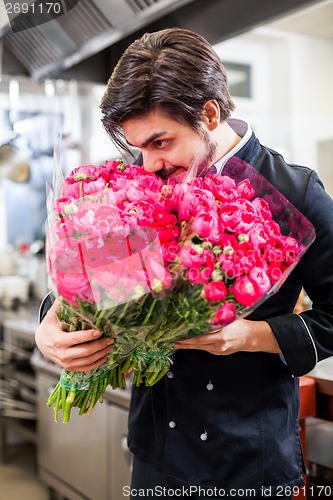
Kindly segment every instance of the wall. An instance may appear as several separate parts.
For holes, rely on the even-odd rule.
[[[237,109],[233,116],[245,118],[254,128],[262,143],[276,149],[284,154],[287,160],[319,169],[318,160],[318,142],[333,138],[333,92],[333,68],[331,64],[333,57],[333,42],[323,38],[317,38],[265,28],[260,28],[236,38],[219,44],[215,47],[221,57],[222,61],[247,62],[253,66],[253,98],[249,100],[235,98]]]

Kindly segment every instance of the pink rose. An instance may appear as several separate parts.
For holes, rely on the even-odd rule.
[[[221,268],[224,274],[230,279],[235,278],[247,272],[255,266],[257,265],[259,257],[257,249],[249,242],[243,242],[232,248],[230,246],[230,251],[225,250],[218,258]]]
[[[74,238],[67,238],[56,241],[51,247],[49,251],[49,261],[51,268],[58,272],[65,273],[82,273],[83,263],[82,250],[78,241]]]
[[[87,277],[86,273],[60,272],[59,271],[53,273],[51,277],[56,287],[59,294],[66,300],[75,306],[77,306],[77,298],[83,301],[95,302],[95,299],[90,286],[88,277]]]
[[[240,304],[246,306],[251,306],[257,302],[261,298],[264,293],[257,285],[246,276],[242,276],[237,278],[235,284],[230,287],[230,292],[234,294],[236,301]]]
[[[188,279],[191,283],[195,285],[198,284],[204,284],[208,282],[211,278],[213,270],[213,267],[209,267],[193,268],[195,267],[191,268],[186,271],[186,275]]]
[[[179,229],[177,225],[177,218],[172,214],[171,214],[165,210],[159,207],[154,209],[152,215],[154,220],[152,224],[159,236],[161,243],[166,243],[169,241],[176,239],[179,235]]]
[[[238,241],[235,235],[233,234],[231,234],[225,233],[221,235],[220,240],[220,244],[223,250],[226,246],[229,249],[234,249],[238,247]]]
[[[171,262],[175,260],[178,252],[179,251],[179,247],[178,243],[174,240],[171,240],[161,245],[162,249],[163,257],[166,262]]]
[[[113,161],[106,160],[105,164],[105,168],[109,173],[110,174],[116,170],[120,162],[117,160],[111,160]]]
[[[83,196],[102,191],[106,186],[107,180],[100,175],[103,170],[103,167],[99,167],[92,165],[88,165],[74,169],[64,182],[62,190],[62,197],[70,197],[79,198]]]
[[[218,200],[225,202],[231,202],[238,198],[239,194],[236,189],[236,185],[234,180],[228,176],[224,176],[220,174],[207,174],[204,178],[204,188],[208,190],[213,193],[214,197]]]
[[[198,214],[203,213],[213,212],[217,210],[216,201],[214,195],[210,191],[197,189],[198,188],[191,188],[191,186],[185,185],[183,188],[183,196],[180,201],[179,208],[179,219],[187,221]]]
[[[202,264],[201,254],[191,245],[186,245],[181,248],[180,253],[180,258],[182,262],[182,263],[185,267],[189,268],[193,267],[200,268]]]
[[[132,180],[136,178],[139,174],[144,174],[145,171],[143,167],[138,165],[124,165],[121,161],[113,171],[111,175],[111,183],[113,184],[116,180],[120,178]]]
[[[205,285],[203,289],[206,299],[210,301],[220,301],[224,300],[227,294],[227,288],[224,282],[220,281],[216,281],[218,282],[211,282]]]
[[[133,225],[147,225],[152,223],[153,218],[154,204],[150,201],[139,201],[132,203],[126,203],[121,211],[122,218],[124,222],[128,223],[132,226]]]
[[[202,177],[196,177],[191,180],[190,185],[193,187],[201,189],[207,189],[207,187],[204,183],[204,178]],[[209,188],[208,189],[209,191]]]
[[[206,249],[205,248],[200,256],[200,267],[192,267],[187,270],[186,274],[190,282],[194,284],[202,284],[206,283],[211,277],[216,263],[216,259],[212,252]]]
[[[285,248],[285,257],[284,261],[288,266],[292,264],[298,260],[299,251],[300,251],[298,243],[293,237],[288,236],[284,238]]]
[[[175,238],[175,234],[172,227],[155,226],[155,228],[158,234],[159,238],[161,244],[166,243],[174,239]]]
[[[171,225],[175,226],[177,224],[177,220],[176,216],[172,214],[167,211],[160,208],[154,208],[152,214],[153,217],[156,222],[159,226],[167,226]]]
[[[149,261],[150,268],[148,269],[142,265],[146,255],[143,251],[142,253],[137,252],[123,257],[118,260],[111,260],[102,267],[88,268],[89,277],[94,284],[100,286],[102,293],[118,303],[122,303],[140,297],[149,291],[149,284],[155,277],[155,273],[159,272],[159,279],[164,278],[164,270],[162,266],[157,269],[155,263]],[[154,270],[151,269],[154,264]]]
[[[260,261],[260,255],[257,248],[253,244],[249,242],[244,241],[239,243],[235,255],[235,260],[239,261],[243,268],[245,273],[257,265],[258,261]]]
[[[160,197],[163,184],[161,179],[156,175],[147,171],[141,166],[127,165],[125,169],[117,170],[111,174],[110,184],[112,189],[117,192],[123,192],[125,191],[128,201],[133,202],[133,201],[156,200]],[[116,198],[119,198],[119,193]]]
[[[194,248],[192,245],[184,245],[180,252],[180,257],[183,265],[188,268],[199,268],[203,266],[214,267],[216,262],[214,255],[208,250],[201,247]]]
[[[147,284],[147,280],[143,270],[139,273],[134,273],[129,276],[126,275],[126,269],[119,270],[123,273],[119,275],[119,271],[115,269],[115,273],[117,276],[117,280],[114,284],[109,286],[105,283],[100,292],[102,297],[113,302],[114,305],[124,304],[129,301],[136,300],[149,292],[149,288]]]
[[[86,267],[89,269],[105,268],[110,264],[121,261],[129,257],[130,253],[129,246],[130,238],[126,239],[126,235],[111,233],[108,237],[104,239],[87,235],[81,239],[81,243],[82,253]]]
[[[240,199],[235,202],[238,206],[241,212],[241,220],[236,229],[238,234],[241,233],[246,233],[252,228],[256,221],[257,217],[256,211],[252,204],[249,200],[245,199]]]
[[[249,200],[254,197],[255,193],[255,192],[249,180],[250,179],[244,179],[244,180],[238,183],[236,187],[237,192],[244,198]]]
[[[237,313],[236,308],[234,304],[230,302],[225,302],[215,313],[211,321],[212,326],[223,327],[229,324],[235,320],[237,316]]]
[[[84,181],[82,183],[82,191],[83,195],[90,195],[97,192],[101,192],[106,186],[106,180],[101,177],[97,179],[98,180],[88,182]]]
[[[237,234],[244,233],[250,230],[253,226],[255,222],[256,218],[256,213],[250,201],[244,199],[242,200],[236,200],[235,202],[231,203],[222,204],[219,210],[219,217],[222,224],[226,231],[232,232]]]
[[[97,180],[100,175],[101,167],[94,165],[87,165],[83,166],[80,166],[74,169],[67,178],[65,182],[73,183],[77,182],[80,180]]]
[[[231,255],[226,254],[222,254],[218,257],[218,261],[220,264],[220,268],[224,275],[229,279],[233,279],[240,275],[244,273],[244,269],[242,264],[235,258],[235,254]]]
[[[226,231],[232,232],[236,232],[238,224],[241,222],[242,215],[239,206],[235,203],[226,203],[220,206],[219,213],[219,218],[223,227],[224,227]]]
[[[198,236],[207,240],[214,244],[218,243],[220,238],[219,221],[217,214],[214,212],[212,213],[203,213],[196,216],[194,218],[192,221],[191,226],[192,231],[198,235]]]
[[[143,171],[138,174],[135,178],[135,182],[138,187],[145,190],[145,193],[155,198],[155,193],[160,193],[161,189],[162,189],[163,183],[162,179],[155,174],[147,171],[143,169]]]
[[[268,204],[263,198],[257,197],[252,202],[253,207],[256,209],[260,219],[264,219],[268,220],[272,219],[272,214]]]
[[[138,187],[133,184],[129,186],[127,186],[126,192],[127,196],[127,200],[130,202],[135,202],[147,201],[150,199],[148,195],[144,194],[146,193]]]
[[[270,262],[272,263],[269,263],[265,270],[266,274],[267,274],[272,284],[276,283],[282,276],[282,272],[283,272],[281,265],[278,265],[274,262]]]
[[[56,200],[54,204],[54,212],[60,215],[62,215],[64,214],[67,207],[72,205],[76,205],[76,199],[71,197],[61,197]]]
[[[70,184],[65,182],[62,189],[62,196],[65,197],[71,197],[77,199],[79,199],[81,195],[80,191],[80,187],[79,183],[75,182]]]
[[[272,237],[266,243],[263,248],[263,255],[265,259],[268,263],[274,262],[276,266],[281,266],[284,259],[285,251],[284,241],[280,238]]]
[[[281,229],[278,223],[273,220],[265,220],[264,222],[263,220],[263,225],[266,232],[269,236],[276,237],[280,237],[281,233]]]
[[[120,233],[123,234],[124,232],[124,225],[120,217],[118,208],[110,205],[103,205],[101,204],[96,206],[96,208],[93,213],[94,213],[94,218],[93,225],[85,230],[91,235],[105,238],[107,235]]]
[[[263,246],[267,242],[268,238],[268,236],[262,223],[255,223],[252,227],[247,233],[248,237],[249,235],[249,240],[255,247],[259,248]]]
[[[254,267],[249,271],[248,276],[249,279],[264,293],[266,293],[271,287],[271,283],[269,278],[265,271],[262,268],[258,267]]]

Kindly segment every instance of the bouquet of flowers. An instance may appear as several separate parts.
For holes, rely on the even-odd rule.
[[[61,303],[59,318],[69,332],[93,327],[115,340],[106,362],[96,369],[82,373],[64,371],[46,405],[54,407],[56,421],[59,409],[63,411],[63,422],[69,422],[72,407],[78,407],[81,415],[90,413],[109,385],[113,388],[125,387],[125,373],[131,373],[132,384],[152,386],[167,373],[175,350],[174,342],[221,328],[238,318],[247,316],[280,287],[315,237],[313,226],[271,185],[252,167],[237,158],[230,158],[221,174],[208,174],[204,177],[193,177],[181,183],[171,180],[164,182],[157,176],[136,165],[126,165],[121,161],[108,161],[102,166],[90,165],[76,168],[63,182],[56,179],[57,192],[50,193],[48,207],[47,251],[49,273],[53,291]]]

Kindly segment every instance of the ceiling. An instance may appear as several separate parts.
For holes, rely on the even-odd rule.
[[[11,29],[8,23],[0,28],[0,39],[3,43],[2,73],[7,76],[27,76],[37,81],[47,78],[77,79],[81,81],[92,81],[98,83],[105,83],[122,53],[131,42],[145,32],[176,26],[191,29],[203,35],[213,44],[243,33],[253,28],[268,24],[278,29],[298,31],[333,38],[333,1],[305,0],[281,0],[277,1],[257,0],[69,0],[63,0],[62,4],[71,5],[65,15],[50,20],[46,19],[39,25],[34,25],[35,17],[23,16],[15,20],[19,29]],[[45,0],[38,0],[38,4]]]
[[[322,37],[333,41],[333,0],[326,0],[307,7],[297,12],[282,18],[269,24],[270,27],[285,31],[289,31],[316,37]]]

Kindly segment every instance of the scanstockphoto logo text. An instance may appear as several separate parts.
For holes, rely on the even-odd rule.
[[[198,497],[202,496],[203,498],[212,497],[212,498],[219,497],[242,497],[247,498],[252,497],[254,498],[256,494],[256,490],[251,488],[241,489],[232,489],[229,491],[216,487],[208,489],[193,485],[188,487],[173,488],[169,488],[162,486],[156,486],[153,488],[139,489],[128,486],[123,486],[123,496],[134,498],[139,497],[154,498],[158,497],[165,498],[174,498],[172,497],[185,498],[190,497],[195,494]]]
[[[140,498],[174,498],[172,497],[185,498],[190,497],[195,494],[197,498],[228,498],[231,500],[234,498],[254,499],[258,498],[270,500],[268,498],[285,498],[287,495],[296,499],[299,497],[304,497],[306,487],[284,485],[275,487],[276,488],[261,486],[259,490],[253,488],[232,488],[227,490],[223,488],[214,487],[210,488],[203,488],[199,486],[193,485],[188,487],[184,486],[177,488],[169,488],[162,486],[156,486],[153,488],[132,488],[129,486],[123,486],[123,497]],[[332,498],[332,488],[328,486],[316,486],[316,494],[321,497]],[[310,487],[312,497],[314,493],[314,487]]]
[[[57,0],[51,1],[43,0],[31,1],[33,0],[19,1],[11,1],[3,0],[6,11],[12,31],[15,33],[36,27],[56,19],[66,14],[76,6],[79,2],[79,0]]]

